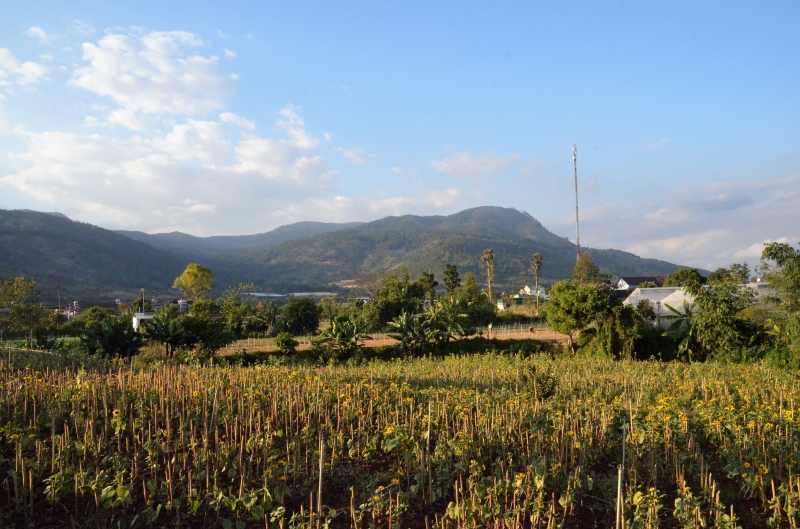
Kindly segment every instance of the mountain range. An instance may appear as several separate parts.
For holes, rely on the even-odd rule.
[[[113,296],[116,289],[143,288],[166,291],[188,262],[197,262],[214,270],[218,289],[242,282],[254,283],[257,288],[273,291],[289,291],[299,288],[331,289],[330,283],[348,279],[359,273],[407,269],[412,277],[429,270],[440,280],[444,263],[456,264],[462,274],[473,271],[481,282],[483,275],[480,257],[485,248],[495,249],[495,283],[499,289],[516,290],[532,282],[528,259],[536,251],[544,258],[539,281],[545,285],[570,276],[575,259],[575,244],[554,234],[528,213],[503,207],[478,207],[447,216],[407,216],[389,217],[366,223],[344,223],[298,222],[255,235],[198,237],[178,232],[154,234],[131,231],[113,231],[69,219],[62,215],[19,210],[0,210],[0,278],[7,279],[20,275],[35,279],[45,292],[60,288],[75,294],[92,291],[94,297]],[[600,267],[616,276],[643,276],[667,274],[679,269],[678,265],[617,250],[585,248]]]

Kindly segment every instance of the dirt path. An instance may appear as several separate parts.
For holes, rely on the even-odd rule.
[[[549,329],[536,329],[532,332],[527,330],[522,331],[518,330],[509,330],[502,329],[493,332],[491,338],[502,340],[529,340],[556,341],[561,342],[566,340],[566,336],[556,333]],[[225,355],[244,350],[249,352],[270,351],[274,351],[278,349],[274,344],[265,342],[272,342],[272,340],[262,339],[256,339],[252,340],[242,340],[225,348],[220,350],[219,354]],[[362,343],[366,347],[376,347],[396,344],[397,340],[386,337],[381,338],[366,340]],[[307,350],[311,348],[310,342],[304,339],[297,347],[297,350]],[[474,335],[467,338],[470,339],[478,337],[478,335]]]

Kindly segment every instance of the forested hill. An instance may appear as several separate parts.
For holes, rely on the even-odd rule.
[[[167,251],[184,253],[190,256],[213,256],[219,253],[233,250],[276,245],[286,241],[301,238],[361,225],[357,222],[347,223],[299,222],[282,226],[268,232],[249,235],[200,237],[178,232],[150,234],[137,231],[116,230],[117,233]]]
[[[217,277],[217,287],[222,288],[241,282],[251,282],[261,289],[281,290],[306,285],[324,286],[328,283],[351,278],[360,272],[399,271],[406,267],[413,277],[424,271],[432,271],[439,281],[445,263],[457,264],[462,274],[472,270],[482,282],[480,255],[485,248],[493,248],[496,256],[495,282],[501,287],[517,289],[532,282],[528,258],[538,251],[545,261],[539,278],[545,284],[570,276],[575,259],[575,245],[550,232],[529,214],[508,208],[479,207],[448,216],[412,216],[388,217],[371,222],[350,224],[296,223],[260,235],[201,238],[180,233],[149,235],[136,232],[115,232],[69,219],[61,215],[24,211],[0,211],[0,278],[7,279],[20,275],[31,278],[46,289],[78,289],[92,287],[169,288],[188,262],[195,261],[212,269]],[[678,269],[679,265],[639,257],[621,250],[590,250],[595,261],[604,269],[615,275],[662,275]]]
[[[8,279],[21,275],[35,280],[39,286],[46,290],[59,288],[67,292],[77,292],[83,287],[113,286],[135,288],[168,288],[187,264],[186,259],[96,226],[71,220],[62,215],[20,210],[0,210],[0,279]]]
[[[534,252],[539,252],[545,261],[539,276],[544,284],[570,277],[575,260],[575,244],[550,232],[529,214],[514,209],[497,207],[478,207],[448,216],[413,216],[389,217],[350,228],[285,242],[276,246],[229,252],[219,256],[227,263],[248,268],[248,276],[256,283],[275,281],[290,282],[313,278],[318,281],[334,281],[349,278],[358,273],[407,268],[412,277],[424,271],[433,271],[438,280],[445,263],[457,264],[462,273],[472,271],[482,279],[480,257],[483,249],[492,248],[495,253],[495,282],[518,288],[533,280],[529,271],[529,259]],[[588,249],[599,266],[615,275],[662,275],[678,270],[680,266],[660,260],[645,259],[623,251]]]

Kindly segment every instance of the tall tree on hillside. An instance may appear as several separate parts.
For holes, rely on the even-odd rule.
[[[448,295],[452,297],[457,289],[461,286],[461,283],[458,270],[456,265],[445,264],[443,274],[445,287]]]
[[[190,300],[195,302],[203,298],[213,287],[214,276],[210,269],[204,267],[196,263],[190,263],[181,275],[175,279],[172,287],[181,291]]]
[[[486,268],[486,272],[488,292],[489,302],[492,303],[492,294],[491,285],[494,275],[494,260],[495,256],[493,250],[493,249],[484,249],[481,259],[484,264]]]
[[[539,272],[542,266],[543,260],[539,253],[537,251],[530,259],[530,263],[531,267],[530,269],[533,274],[535,279],[536,299],[536,314],[539,314]]]

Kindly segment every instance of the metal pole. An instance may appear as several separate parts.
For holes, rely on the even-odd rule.
[[[573,146],[574,177],[575,183],[576,212],[576,246],[577,256],[581,255],[580,254],[580,247],[579,226],[578,203],[578,185],[577,162],[577,148],[575,144]]]

